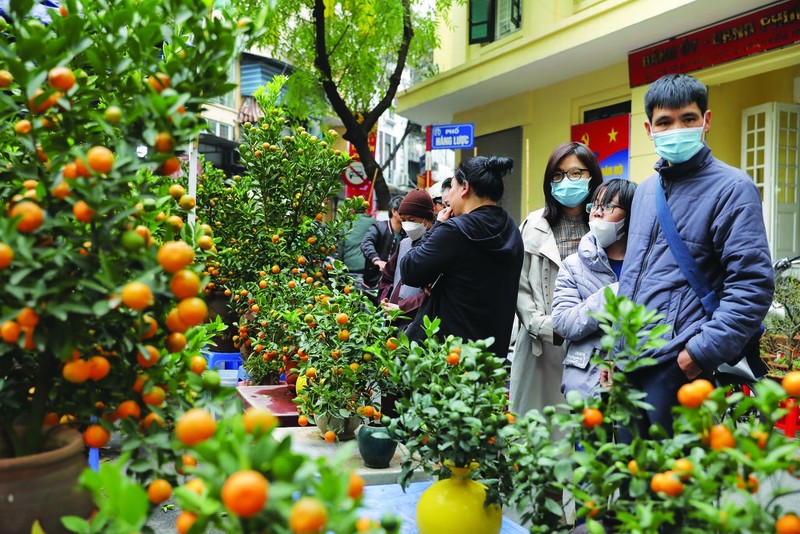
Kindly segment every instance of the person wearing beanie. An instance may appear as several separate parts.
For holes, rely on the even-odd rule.
[[[418,218],[426,220],[432,220],[434,210],[432,198],[426,190],[422,189],[416,189],[408,193],[401,202],[398,211],[402,221],[406,221],[403,218],[404,215]]]
[[[417,189],[408,193],[400,205],[398,211],[406,237],[402,240],[383,270],[379,284],[378,300],[385,311],[394,314],[393,323],[402,329],[410,323],[423,303],[426,296],[421,288],[407,285],[403,282],[399,269],[400,260],[412,249],[415,243],[419,243],[424,235],[434,222],[434,204],[430,195],[425,189]],[[395,403],[398,394],[402,396],[403,392],[384,392],[382,396],[381,412],[391,417],[396,416]]]
[[[399,261],[425,233],[434,223],[434,207],[432,199],[429,193],[423,189],[417,189],[408,193],[400,204],[398,212],[402,222],[402,228],[408,237],[404,238],[384,268],[379,285],[378,300],[386,311],[400,310],[404,313],[395,322],[402,325],[407,324],[414,317],[424,298],[423,289],[405,285],[399,272]]]

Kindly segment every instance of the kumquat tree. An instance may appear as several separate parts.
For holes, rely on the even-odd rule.
[[[192,359],[204,343],[206,306],[200,295],[198,232],[188,225],[178,230],[166,223],[168,217],[186,218],[186,207],[169,196],[170,175],[181,168],[176,147],[183,146],[204,126],[198,112],[206,98],[229,90],[223,65],[233,54],[237,39],[248,31],[223,18],[211,18],[208,8],[189,1],[66,2],[47,25],[27,16],[33,2],[15,2],[12,7],[13,24],[3,28],[0,50],[4,69],[0,167],[0,241],[9,254],[0,271],[2,342],[0,349],[0,428],[15,457],[40,452],[49,429],[68,423],[85,432],[87,445],[102,446],[119,425],[135,430],[134,420],[165,422],[171,399],[188,403],[204,389],[201,378],[192,372]],[[136,33],[116,31],[130,20],[140,20]],[[137,148],[146,148],[146,156],[137,155]]]
[[[319,267],[327,255],[335,253],[342,232],[351,222],[356,209],[363,211],[363,203],[350,198],[340,205],[338,213],[327,223],[323,223],[331,199],[335,198],[341,186],[340,174],[349,160],[349,156],[332,147],[339,135],[333,130],[326,131],[319,138],[311,134],[302,126],[293,123],[279,101],[286,77],[278,76],[265,87],[258,90],[254,95],[263,113],[257,124],[243,123],[239,151],[245,171],[229,179],[217,173],[207,172],[198,185],[198,216],[215,228],[220,228],[222,233],[217,246],[220,273],[215,281],[220,288],[238,295],[248,282],[260,282],[262,271],[273,271],[273,267],[291,269],[290,264],[304,270]],[[233,301],[240,314],[246,312],[247,299]]]
[[[411,342],[392,325],[393,317],[356,289],[337,253],[343,235],[367,203],[361,198],[337,200],[347,156],[340,151],[338,134],[288,116],[280,97],[285,78],[279,77],[256,95],[263,116],[241,126],[240,156],[244,171],[235,177],[201,164],[196,197],[190,195],[183,152],[208,125],[201,115],[205,102],[232,91],[227,68],[243,49],[264,38],[270,10],[274,3],[237,20],[211,0],[67,0],[52,10],[33,0],[13,0],[0,27],[0,532],[152,532],[152,516],[177,505],[174,529],[181,534],[212,530],[236,533],[399,532],[399,519],[367,509],[364,479],[352,470],[353,446],[343,445],[346,423],[385,425],[385,438],[404,442],[400,483],[409,483],[413,470],[446,478],[449,465],[458,480],[479,479],[484,500],[500,524],[500,507],[517,510],[530,532],[569,532],[574,526],[565,511],[573,507],[587,532],[800,533],[800,520],[787,499],[800,492],[800,445],[775,428],[800,396],[800,371],[788,371],[782,382],[761,380],[750,396],[698,379],[679,390],[673,429],[639,429],[635,423],[647,407],[644,394],[633,389],[628,374],[653,361],[639,357],[668,332],[651,324],[655,314],[607,291],[602,345],[615,359],[596,361],[612,378],[607,391],[587,400],[569,394],[566,403],[521,415],[507,412],[506,363],[486,350],[492,341],[437,337],[438,319],[425,318],[427,340]],[[204,357],[226,325],[210,318],[206,295],[224,294],[237,318],[231,337],[252,379],[267,383],[281,376],[295,389],[299,426],[325,422],[333,458],[311,458],[294,450],[290,433],[278,428],[278,417],[265,408],[243,406]],[[52,458],[70,448],[65,489],[51,489],[55,465],[30,470],[26,461]],[[313,1],[319,32],[326,17],[346,26],[351,3]],[[114,439],[119,456],[89,468],[87,459]],[[383,400],[388,393],[396,397],[391,418]],[[48,12],[42,19],[31,16],[35,6]]]
[[[99,473],[87,469],[82,484],[93,494],[96,511],[92,520],[83,503],[68,510],[74,517],[52,517],[43,523],[46,531],[57,531],[63,525],[76,532],[147,532],[146,519],[182,483],[190,489],[175,491],[179,504],[186,509],[177,519],[176,530],[187,533],[192,523],[217,524],[231,532],[261,531],[278,519],[275,532],[321,527],[338,532],[355,532],[362,484],[347,472],[290,452],[289,442],[272,438],[273,414],[249,412],[218,425],[211,411],[231,397],[200,352],[221,325],[207,322],[204,270],[216,253],[212,226],[188,223],[196,202],[172,176],[181,170],[180,152],[206,125],[199,113],[205,101],[230,91],[227,66],[261,24],[244,19],[236,21],[212,9],[211,2],[192,0],[67,0],[44,21],[30,16],[33,0],[11,2],[10,23],[0,22],[0,319],[0,462],[5,472],[10,461],[51,450],[54,438],[78,430],[86,447],[103,448],[116,432],[122,436],[120,461],[103,463]],[[11,532],[36,530],[34,519],[19,526],[26,500],[9,493],[1,478],[0,526],[15,521]],[[54,511],[46,504],[34,509],[35,515]],[[53,497],[50,488],[32,493]],[[316,522],[304,524],[312,514]]]
[[[517,419],[506,455],[516,471],[508,501],[515,503],[529,523],[531,532],[569,532],[563,521],[563,506],[553,498],[563,494],[566,502],[573,501],[578,517],[586,520],[588,532],[680,532],[685,533],[798,532],[797,516],[785,498],[799,492],[800,459],[798,442],[774,430],[776,423],[787,414],[780,402],[800,394],[799,374],[780,384],[767,379],[756,384],[755,397],[733,392],[702,379],[684,385],[679,392],[674,425],[670,432],[654,425],[644,437],[631,423],[645,406],[642,393],[631,389],[625,373],[652,362],[637,357],[646,348],[660,344],[663,333],[659,328],[648,329],[654,314],[626,299],[607,294],[607,310],[600,317],[605,334],[603,344],[606,349],[617,347],[615,363],[627,372],[616,370],[605,359],[597,362],[612,373],[612,384],[606,395],[586,401],[570,394],[562,411],[550,406],[542,413],[535,410]],[[553,439],[554,429],[566,437]],[[631,437],[625,439],[619,430],[626,429]]]
[[[329,278],[342,270],[341,262],[334,262],[338,244],[357,214],[366,208],[365,200],[356,198],[346,199],[333,206],[331,202],[341,188],[340,174],[350,157],[333,147],[339,134],[330,129],[318,137],[293,122],[279,101],[286,78],[279,76],[254,94],[263,114],[257,124],[245,123],[239,151],[246,171],[230,178],[212,170],[206,171],[198,187],[199,194],[198,215],[214,229],[221,228],[215,247],[217,253],[211,264],[215,289],[224,291],[238,320],[238,333],[233,339],[235,347],[242,349],[248,374],[256,384],[275,383],[286,368],[298,364],[301,348],[291,319],[300,305],[306,305],[304,292],[316,293],[317,301],[331,285]]]

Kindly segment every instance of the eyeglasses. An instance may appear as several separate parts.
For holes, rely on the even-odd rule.
[[[605,214],[612,214],[616,208],[623,210],[625,209],[621,206],[609,203],[605,204],[588,203],[586,206],[586,213],[592,213],[598,209],[602,208],[602,212]]]
[[[552,180],[554,182],[559,182],[565,178],[565,177],[572,181],[574,181],[583,178],[583,174],[589,172],[589,169],[577,168],[572,168],[565,172],[559,171],[554,172]]]

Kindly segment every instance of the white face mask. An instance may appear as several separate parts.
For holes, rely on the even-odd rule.
[[[423,236],[426,230],[425,224],[417,222],[405,221],[402,223],[402,227],[405,232],[414,242]]]
[[[624,225],[625,219],[615,222],[606,221],[601,219],[592,219],[589,223],[590,231],[595,237],[599,246],[605,248],[619,240],[625,235],[622,229]]]

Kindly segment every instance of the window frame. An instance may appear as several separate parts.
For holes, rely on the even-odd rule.
[[[509,0],[509,20],[514,28],[501,34],[498,27],[498,14],[499,4],[498,0],[475,0],[470,0],[468,7],[468,41],[470,45],[491,43],[502,39],[520,30],[521,29],[522,17],[521,11],[522,5],[522,0]],[[477,30],[486,28],[485,35],[475,36]],[[478,14],[482,16],[478,22],[475,21],[476,17],[476,13],[479,8],[479,1],[481,10]]]
[[[485,7],[485,11],[479,12],[486,17],[478,22],[474,22],[476,11],[478,8],[476,0],[470,0],[468,8],[468,22],[469,32],[468,36],[470,45],[475,44],[492,43],[495,39],[496,13],[496,0],[479,0],[486,3],[481,7]],[[486,26],[486,35],[479,37],[475,37],[475,32],[478,27]]]

